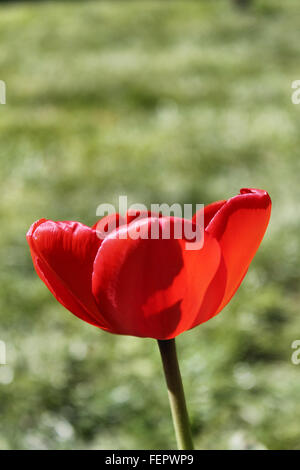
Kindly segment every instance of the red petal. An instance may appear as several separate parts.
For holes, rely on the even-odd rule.
[[[160,214],[149,211],[139,210],[133,209],[129,209],[127,212],[125,217],[126,217],[127,224],[129,224],[135,221],[140,220],[144,218],[156,217],[160,218],[163,216]]]
[[[206,228],[210,222],[211,220],[222,206],[226,203],[226,200],[221,200],[212,203],[204,207],[204,227]],[[196,222],[196,217],[199,212],[198,210],[194,215],[192,219],[193,222]],[[201,213],[203,209],[201,209],[200,211]]]
[[[219,241],[226,266],[227,272],[227,281],[225,293],[223,300],[216,313],[218,313],[229,301],[236,291],[242,281],[253,258],[261,242],[267,227],[269,221],[271,210],[271,201],[268,192],[256,189],[248,189],[244,188],[240,190],[240,194],[228,200],[215,215],[209,224],[206,230]]]
[[[39,276],[47,286],[59,302],[78,317],[94,325],[107,330],[107,326],[100,314],[91,291],[91,282],[93,263],[97,252],[101,244],[101,240],[97,236],[95,230],[76,222],[55,222],[48,220],[42,219],[31,226],[27,234],[27,239],[30,247],[34,265]]]
[[[223,256],[221,256],[220,264],[216,273],[214,277],[210,283],[207,289],[197,316],[196,317],[192,327],[193,328],[198,325],[205,322],[214,316],[218,310],[223,298],[225,293],[227,273],[226,268],[225,262]]]
[[[115,213],[105,216],[93,225],[92,229],[96,230],[98,238],[102,240],[107,236],[114,230],[125,224],[126,224],[126,219],[119,214],[118,213]]]
[[[92,286],[94,295],[106,317],[110,322],[115,333],[162,339],[172,338],[192,327],[199,311],[207,289],[219,266],[221,258],[221,252],[217,241],[206,233],[203,248],[198,250],[186,250],[186,241],[182,239],[165,239],[161,238],[157,239],[150,238],[150,232],[153,226],[158,223],[161,230],[170,222],[172,235],[177,226],[183,223],[182,219],[164,217],[159,219],[149,218],[132,223],[119,231],[113,233],[104,240],[95,259]],[[138,239],[132,239],[133,232],[139,230],[141,235]],[[127,239],[119,239],[121,232]],[[192,221],[185,221],[191,225]]]
[[[131,209],[127,211],[124,217],[117,213],[110,214],[105,216],[94,224],[92,228],[96,230],[98,237],[102,240],[107,236],[114,230],[126,224],[129,224],[135,221],[145,218],[151,217],[151,216],[155,218],[156,214],[149,211],[145,211],[139,210]],[[157,218],[162,216],[157,214]]]

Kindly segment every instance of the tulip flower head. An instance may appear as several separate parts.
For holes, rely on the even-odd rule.
[[[87,322],[111,333],[154,338],[160,340],[170,339],[212,318],[224,308],[238,289],[261,242],[269,221],[271,209],[271,199],[266,191],[255,189],[241,189],[239,194],[229,199],[215,202],[204,208],[203,242],[201,248],[193,250],[187,249],[185,235],[180,239],[173,235],[184,222],[192,227],[196,224],[196,215],[190,220],[145,213],[138,219],[128,213],[124,218],[118,214],[108,216],[100,221],[102,229],[114,216],[115,228],[103,238],[98,236],[97,225],[90,227],[74,221],[56,222],[44,219],[39,220],[32,225],[27,235],[34,266],[39,276],[59,302],[76,316]],[[151,232],[155,224],[161,234],[166,224],[170,227],[170,237],[166,239],[162,236],[151,238]]]

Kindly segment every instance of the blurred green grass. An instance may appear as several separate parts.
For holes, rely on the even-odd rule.
[[[7,83],[7,104],[0,107],[0,158],[1,206],[0,339],[6,341],[8,364],[0,367],[0,449],[169,448],[175,444],[156,341],[109,335],[79,321],[59,305],[34,273],[24,234],[34,220],[42,217],[94,224],[97,205],[103,202],[116,203],[120,194],[127,194],[131,203],[206,203],[234,195],[244,186],[268,189],[273,201],[273,213],[269,230],[243,284],[233,301],[217,318],[177,338],[180,361],[197,448],[259,448],[276,449],[299,448],[299,368],[291,363],[291,342],[300,337],[299,296],[299,181],[300,159],[299,108],[291,103],[291,82],[299,77],[299,15],[296,1],[255,1],[250,9],[239,12],[228,0],[197,2],[60,2],[6,3],[0,5],[0,78]]]

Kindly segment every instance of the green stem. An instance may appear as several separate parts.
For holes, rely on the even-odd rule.
[[[171,339],[169,340],[158,340],[158,343],[162,360],[169,398],[175,432],[178,448],[181,450],[193,450],[193,444],[187,409],[185,399],[183,386],[176,351],[175,339]]]

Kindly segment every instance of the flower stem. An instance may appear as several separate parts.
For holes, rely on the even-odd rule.
[[[175,431],[178,449],[183,450],[193,450],[193,444],[190,426],[185,399],[183,386],[179,366],[177,357],[175,340],[174,338],[167,340],[158,340],[159,347],[163,365],[166,382],[168,390],[169,399]]]

